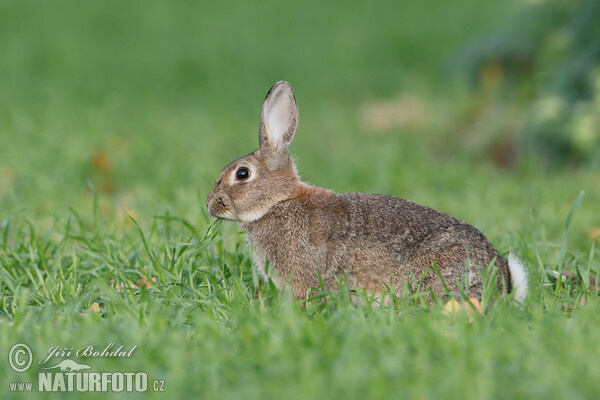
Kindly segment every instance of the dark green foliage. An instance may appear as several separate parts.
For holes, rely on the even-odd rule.
[[[501,77],[504,93],[509,92],[511,101],[518,101],[522,106],[525,121],[520,128],[520,152],[525,153],[534,153],[552,165],[563,162],[600,164],[600,23],[600,0],[550,0],[534,2],[508,24],[486,39],[475,41],[462,56],[476,82],[483,82],[496,70]]]

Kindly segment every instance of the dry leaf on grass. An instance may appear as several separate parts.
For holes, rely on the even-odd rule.
[[[93,303],[92,303],[88,309],[90,311],[94,313],[100,313],[101,311],[99,304],[100,303],[95,302]]]
[[[482,308],[480,303],[478,299],[476,298],[471,298],[463,303],[463,307],[469,311],[469,312],[473,313],[478,312],[476,313],[482,314]]]
[[[90,159],[91,164],[96,170],[100,172],[105,173],[111,172],[112,168],[112,165],[106,153],[102,150],[96,150]]]
[[[157,282],[157,280],[155,277],[151,277],[151,279],[149,280],[145,277],[143,277],[138,280],[138,287],[148,289],[152,287],[152,284]]]
[[[444,312],[449,313],[455,313],[460,311],[460,303],[454,299],[452,299],[446,303],[444,307]]]
[[[134,289],[138,289],[142,288],[147,289],[152,288],[153,284],[157,282],[157,277],[150,277],[150,279],[143,275],[138,279],[137,284],[128,284],[124,283],[116,284],[114,280],[111,280],[108,284],[109,287],[114,288],[118,292],[122,292],[125,288]],[[144,274],[146,271],[144,268]]]
[[[471,298],[467,301],[464,301],[461,305],[457,300],[453,299],[448,302],[444,307],[444,312],[448,314],[465,313],[468,315],[472,315],[476,313],[482,314],[482,309],[479,300],[476,298]]]

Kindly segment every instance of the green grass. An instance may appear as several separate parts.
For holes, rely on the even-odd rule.
[[[462,44],[519,12],[518,3],[453,2],[311,3],[236,4],[185,2],[171,6],[158,2],[0,1],[0,208],[0,354],[0,391],[2,398],[45,398],[53,395],[10,393],[9,382],[37,382],[38,364],[52,345],[77,348],[88,344],[138,346],[130,359],[73,358],[93,366],[93,371],[147,371],[150,380],[164,380],[167,393],[172,398],[463,398],[598,398],[600,389],[598,294],[590,288],[588,276],[600,274],[600,257],[589,231],[600,226],[600,172],[569,167],[543,171],[534,155],[525,157],[512,169],[501,169],[471,141],[455,132],[478,99],[465,88],[465,77],[453,72],[452,63]],[[206,215],[205,198],[223,165],[256,148],[259,108],[270,85],[280,79],[292,82],[301,112],[300,127],[292,149],[303,180],[337,190],[387,193],[443,210],[480,228],[504,255],[513,249],[528,265],[532,289],[522,310],[502,296],[488,306],[484,316],[446,315],[441,301],[425,307],[405,297],[389,308],[353,307],[343,290],[326,300],[300,305],[258,280],[243,233],[235,223],[217,223]],[[419,124],[396,126],[375,134],[360,118],[364,103],[395,98],[400,93],[417,99],[423,115]],[[34,354],[34,366],[21,375],[8,367],[8,350],[18,342],[28,343]],[[582,277],[576,282],[556,277],[565,270]],[[123,398],[142,397],[146,394],[124,393]],[[87,310],[97,302],[100,312]]]

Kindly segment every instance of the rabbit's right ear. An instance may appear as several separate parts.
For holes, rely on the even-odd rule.
[[[286,166],[289,159],[289,147],[295,135],[298,124],[298,112],[296,100],[291,85],[285,81],[279,81],[270,89],[267,95],[262,108],[259,136],[260,150],[262,153],[266,154],[269,160],[270,168],[274,169],[278,169]]]

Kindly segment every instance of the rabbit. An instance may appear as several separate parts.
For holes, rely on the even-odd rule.
[[[270,89],[263,104],[260,119],[258,150],[234,161],[223,170],[207,197],[207,208],[211,216],[240,223],[246,233],[253,251],[253,257],[261,275],[273,281],[278,288],[288,289],[297,299],[305,299],[311,288],[338,289],[342,280],[353,287],[379,296],[393,284],[394,293],[400,295],[402,285],[418,283],[426,293],[431,289],[436,295],[444,295],[447,289],[453,292],[468,291],[468,296],[482,298],[482,270],[493,262],[501,274],[497,284],[503,292],[514,292],[514,300],[523,303],[528,291],[527,273],[522,262],[511,253],[508,260],[504,259],[481,232],[467,223],[436,210],[388,195],[355,193],[340,193],[301,182],[289,150],[297,130],[299,116],[294,92],[289,82],[279,81]]]

